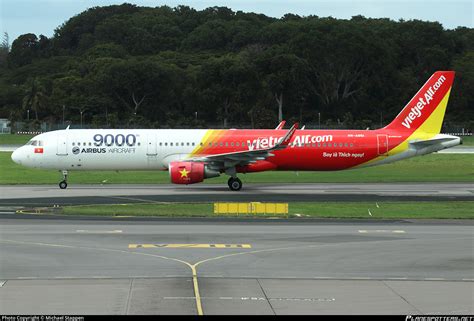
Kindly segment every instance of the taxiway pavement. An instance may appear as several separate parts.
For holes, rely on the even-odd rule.
[[[449,200],[468,201],[474,201],[474,184],[470,183],[360,183],[356,184],[346,183],[290,184],[246,184],[240,192],[231,192],[226,185],[205,184],[184,186],[165,184],[148,185],[144,184],[76,185],[71,184],[67,189],[62,190],[56,185],[7,185],[0,186],[0,206],[11,206],[15,207],[30,206],[74,205],[85,204],[108,204],[150,202],[218,202],[227,201],[246,202],[250,201],[283,202],[297,201],[301,202],[324,201],[443,201]]]
[[[37,216],[2,214],[0,218],[0,314],[199,314],[338,314],[474,314],[474,222],[470,220],[417,222],[404,221],[382,222],[352,221],[348,222],[318,221],[301,223],[273,220],[262,222],[211,222],[192,220],[146,220],[130,219],[123,221],[105,218],[91,221],[86,218],[70,220],[57,217],[53,220]],[[245,247],[196,247],[203,244],[249,245]]]

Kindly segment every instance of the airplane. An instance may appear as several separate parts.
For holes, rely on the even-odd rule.
[[[48,132],[35,136],[25,145],[14,151],[11,156],[12,160],[21,165],[34,168],[59,170],[64,177],[58,186],[62,189],[67,188],[68,171],[107,170],[168,170],[171,182],[177,184],[192,184],[201,182],[205,179],[225,174],[229,176],[228,183],[229,189],[233,191],[241,190],[242,182],[236,174],[269,171],[333,171],[385,164],[412,157],[427,154],[461,144],[461,138],[440,133],[442,124],[454,78],[455,71],[437,71],[427,81],[390,124],[383,128],[372,130],[297,130],[298,124],[294,124],[289,130],[284,130],[282,122],[276,129],[84,129],[67,129]]]

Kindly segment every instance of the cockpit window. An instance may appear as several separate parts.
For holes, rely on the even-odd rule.
[[[43,141],[34,140],[30,140],[26,145],[39,146],[43,146]]]

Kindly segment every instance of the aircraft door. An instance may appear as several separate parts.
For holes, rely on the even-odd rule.
[[[155,133],[153,132],[151,132],[147,134],[147,156],[157,156],[157,138]]]
[[[63,132],[57,135],[57,150],[56,154],[59,156],[67,156],[68,154],[68,133],[67,131],[63,131]]]
[[[388,156],[388,136],[386,135],[377,135],[377,145],[378,155]]]

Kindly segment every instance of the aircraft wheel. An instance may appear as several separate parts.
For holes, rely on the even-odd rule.
[[[59,184],[60,189],[66,189],[67,187],[67,182],[65,181],[61,181]]]
[[[230,179],[229,177],[228,184],[229,188],[233,191],[239,191],[242,187],[242,181],[238,178],[231,177]]]

